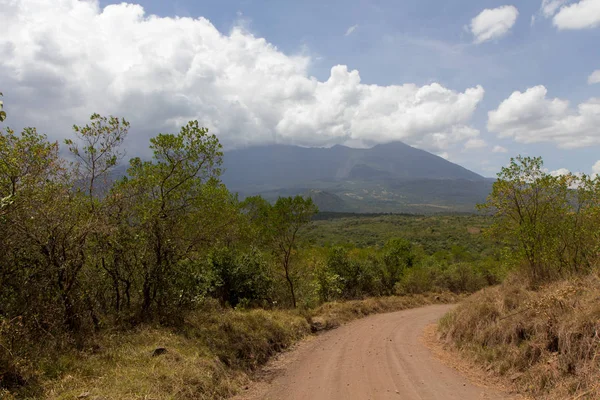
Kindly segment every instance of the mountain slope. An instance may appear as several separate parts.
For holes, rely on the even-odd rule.
[[[303,195],[312,197],[322,211],[367,212],[427,212],[474,211],[475,204],[484,201],[491,188],[492,181],[447,160],[422,150],[417,149],[400,142],[396,142],[367,149],[356,149],[338,145],[331,148],[305,148],[287,145],[271,145],[234,150],[225,153],[223,181],[232,190],[238,192],[242,196],[260,194],[272,202],[279,196]]]
[[[452,179],[483,180],[483,177],[460,166],[430,153],[412,147],[400,142],[378,145],[369,149],[355,149],[338,145],[331,148],[307,148],[285,145],[275,145],[254,147],[230,151],[225,154],[225,172],[223,176],[224,182],[233,189],[243,191],[253,187],[263,190],[294,186],[321,180],[359,179],[382,178],[409,179]]]

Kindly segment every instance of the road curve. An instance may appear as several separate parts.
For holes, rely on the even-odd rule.
[[[265,385],[261,390],[251,391],[237,398],[251,400],[344,400],[361,399],[443,400],[508,399],[512,397],[487,388],[476,386],[456,371],[440,363],[420,341],[425,326],[435,322],[453,307],[446,305],[436,305],[427,307],[371,316],[345,325],[302,344],[288,355],[289,360],[269,385]]]

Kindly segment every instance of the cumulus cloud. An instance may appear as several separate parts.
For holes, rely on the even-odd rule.
[[[535,86],[523,92],[516,91],[508,98],[501,103],[498,108],[488,113],[488,130],[497,133],[499,137],[505,138],[509,137],[521,143],[552,142],[563,148],[579,148],[600,144],[600,132],[598,128],[600,124],[600,98],[592,98],[578,105],[576,109],[571,108],[568,101],[556,98],[547,98],[547,89],[543,86]]]
[[[124,3],[101,8],[96,0],[21,0],[2,2],[0,46],[0,85],[10,106],[11,120],[37,126],[55,138],[67,136],[72,123],[81,123],[93,112],[122,116],[133,122],[129,143],[138,143],[159,132],[172,132],[190,119],[197,119],[211,130],[228,148],[277,142],[313,146],[353,143],[373,144],[399,140],[432,151],[441,152],[477,137],[479,132],[469,126],[472,115],[484,96],[484,89],[479,86],[460,91],[450,90],[437,83],[421,86],[410,84],[383,86],[362,83],[359,73],[342,65],[334,66],[327,80],[321,81],[309,75],[310,56],[285,54],[267,41],[239,27],[226,34],[220,33],[208,19],[171,18],[146,15],[142,6]]]
[[[598,160],[592,167],[592,175],[595,176],[600,176],[600,160]]]
[[[507,5],[492,9],[485,9],[471,21],[470,28],[471,32],[474,36],[474,42],[479,44],[491,40],[500,38],[506,35],[515,24],[519,13],[516,7]]]
[[[584,174],[580,172],[574,172],[574,173],[569,170],[565,168],[561,168],[556,170],[548,172],[550,176],[556,177],[565,176],[569,176],[576,178],[582,178]],[[571,189],[577,189],[581,186],[581,182],[580,181],[576,179],[576,180],[569,182],[571,183],[567,186]]]
[[[352,34],[358,27],[358,25],[354,25],[350,27],[346,30],[345,36],[348,36]]]
[[[474,139],[470,139],[465,143],[464,147],[468,150],[479,149],[483,148],[487,146],[487,144],[483,139],[477,138],[472,138]]]
[[[543,0],[542,3],[540,10],[543,15],[547,18],[551,17],[556,14],[556,13],[559,9],[561,7],[569,1],[570,0]]]
[[[592,28],[600,26],[600,0],[582,0],[577,3],[567,6],[563,6],[553,18],[553,24],[558,28],[562,30],[569,29],[581,29]]]
[[[571,173],[568,169],[564,168],[560,168],[560,169],[552,171],[549,172],[550,175],[555,177],[568,175]]]
[[[600,70],[595,70],[588,78],[588,84],[595,84],[600,83]]]
[[[507,149],[502,146],[498,145],[497,145],[493,147],[492,152],[495,153],[507,153],[508,151]]]

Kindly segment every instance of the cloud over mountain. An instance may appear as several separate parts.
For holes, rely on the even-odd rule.
[[[525,92],[515,91],[494,110],[488,112],[488,130],[497,133],[499,137],[505,138],[509,137],[521,143],[553,142],[562,148],[577,148],[600,144],[600,132],[598,128],[600,124],[600,98],[592,98],[579,104],[576,109],[571,108],[568,101],[557,98],[547,98],[547,89],[543,86],[535,86],[526,90]]]
[[[224,35],[207,19],[175,18],[146,15],[141,5],[123,3],[100,8],[98,1],[60,0],[3,1],[0,17],[0,87],[4,94],[12,125],[25,124],[38,126],[55,138],[66,137],[72,123],[83,122],[93,112],[123,116],[133,122],[130,142],[143,140],[161,131],[172,131],[190,119],[196,119],[216,133],[226,146],[233,147],[274,142],[313,146],[340,144],[372,144],[398,140],[433,151],[440,151],[478,139],[479,131],[469,126],[472,115],[484,96],[482,86],[468,88],[462,92],[449,89],[437,83],[420,86],[412,84],[382,86],[362,84],[359,72],[342,65],[334,66],[327,80],[321,81],[310,75],[311,57],[301,54],[287,55],[270,43],[238,26]]]

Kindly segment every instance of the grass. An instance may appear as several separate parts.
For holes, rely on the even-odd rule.
[[[497,287],[485,289],[469,298],[440,321],[439,330],[444,341],[473,361],[484,366],[486,370],[504,379],[519,391],[540,399],[563,399],[567,398],[588,399],[600,399],[600,291],[600,274],[596,272],[590,275],[548,285],[536,291],[528,289],[522,280],[514,278]]]
[[[375,313],[396,311],[430,304],[456,302],[457,296],[450,294],[399,296],[344,302],[327,303],[314,310],[244,310],[222,309],[213,304],[188,315],[181,327],[142,326],[132,330],[103,332],[90,339],[83,350],[67,352],[37,363],[37,379],[40,389],[37,396],[28,397],[61,400],[81,398],[102,400],[131,399],[161,400],[174,399],[223,399],[234,395],[251,381],[254,372],[275,354],[284,350],[316,330],[335,328],[341,324]],[[0,399],[28,398],[25,392],[0,392]],[[165,348],[167,353],[157,356],[152,355],[157,348]]]
[[[58,363],[63,365],[60,377],[48,380],[44,386],[45,397],[49,399],[73,399],[81,396],[105,399],[215,399],[226,398],[236,393],[239,388],[248,382],[250,372],[266,362],[271,355],[288,347],[294,342],[310,333],[310,328],[305,318],[295,313],[280,311],[253,310],[249,311],[217,310],[190,314],[181,328],[173,329],[149,325],[127,333],[105,333],[94,340],[93,350],[74,352],[59,358]],[[157,347],[166,349],[166,353],[158,356],[152,356]]]

